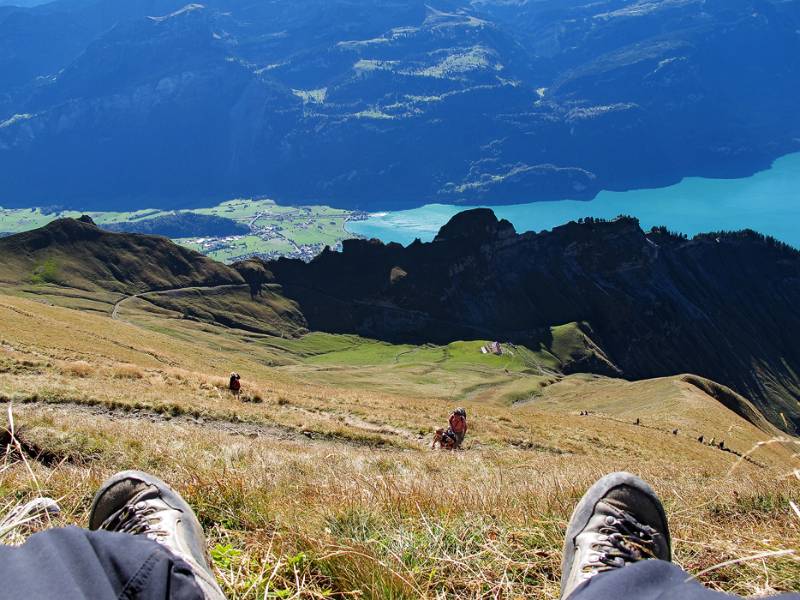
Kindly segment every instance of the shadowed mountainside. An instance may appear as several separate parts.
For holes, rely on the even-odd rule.
[[[103,225],[104,230],[115,232],[137,233],[175,238],[203,237],[207,236],[218,237],[240,235],[245,235],[250,232],[250,228],[231,219],[215,216],[189,212],[181,212],[143,220],[122,222]]]
[[[347,240],[342,253],[326,251],[309,264],[285,258],[265,264],[288,297],[297,301],[312,330],[353,333],[394,342],[445,343],[459,339],[498,339],[535,348],[553,346],[552,325],[574,324],[584,349],[574,362],[563,358],[565,372],[595,372],[640,379],[690,372],[712,379],[753,400],[773,424],[795,432],[800,424],[800,353],[797,341],[800,337],[800,252],[750,231],[701,235],[690,240],[659,229],[644,233],[634,218],[568,224],[546,232],[517,234],[510,223],[497,220],[491,210],[477,209],[456,215],[431,243],[416,242],[407,247],[364,240]]]
[[[345,208],[396,209],[428,203],[504,204],[545,199],[592,199],[599,191],[664,186],[688,176],[741,177],[768,167],[776,157],[800,149],[800,117],[795,105],[800,85],[800,2],[772,0],[535,0],[298,0],[290,2],[151,0],[62,0],[34,8],[0,7],[0,187],[9,206],[60,205],[90,209],[196,206],[226,198],[265,195],[290,203],[320,202]]]

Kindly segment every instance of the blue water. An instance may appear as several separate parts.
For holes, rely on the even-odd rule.
[[[664,224],[671,230],[691,235],[703,232],[749,228],[775,237],[800,249],[800,152],[779,158],[770,169],[746,178],[728,179],[687,178],[672,186],[656,189],[635,190],[624,192],[601,192],[593,201],[556,201],[492,207],[499,218],[504,218],[513,223],[518,232],[544,230],[584,217],[613,218],[623,213],[639,218],[643,229]],[[434,204],[410,210],[375,214],[365,221],[347,223],[350,232],[373,238],[407,244],[418,238],[428,242],[453,215],[469,207]]]

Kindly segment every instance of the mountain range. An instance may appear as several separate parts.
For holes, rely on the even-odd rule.
[[[36,7],[0,6],[0,180],[2,206],[56,205],[86,209],[176,208],[237,196],[268,195],[286,203],[320,202],[348,208],[393,209],[433,202],[497,204],[559,198],[591,199],[598,191],[660,186],[690,175],[738,177],[767,167],[775,157],[800,149],[800,118],[795,106],[800,86],[800,2],[771,0],[402,0],[299,0],[292,3],[208,0],[193,4],[171,0],[59,0]]]
[[[434,241],[403,246],[363,240],[346,241],[342,253],[326,251],[309,263],[287,259],[265,262],[255,258],[229,267],[180,247],[163,237],[102,231],[87,218],[59,220],[37,230],[0,239],[0,283],[44,299],[65,289],[71,306],[81,298],[97,297],[113,304],[113,317],[121,303],[136,299],[146,306],[146,314],[188,320],[260,335],[277,336],[278,359],[307,332],[343,333],[400,345],[397,352],[420,352],[465,341],[497,340],[521,356],[532,356],[528,370],[546,385],[568,374],[583,374],[636,381],[678,375],[758,426],[747,398],[772,425],[794,434],[800,427],[800,356],[796,342],[800,337],[800,251],[750,231],[702,234],[691,239],[659,228],[644,233],[636,220],[625,216],[612,221],[584,220],[543,232],[517,234],[508,222],[498,220],[488,208],[462,212],[442,228]],[[90,311],[104,310],[93,300]],[[340,343],[352,347],[347,334]]]
[[[341,253],[326,251],[309,263],[282,258],[264,265],[288,298],[296,301],[312,330],[356,334],[397,343],[441,344],[463,339],[492,339],[546,350],[556,356],[564,373],[585,372],[637,380],[693,372],[723,384],[752,400],[773,424],[795,432],[800,425],[800,357],[797,342],[800,337],[800,251],[751,231],[703,234],[690,239],[659,227],[645,234],[636,219],[624,216],[613,221],[586,219],[543,232],[517,234],[508,221],[498,221],[490,209],[475,209],[457,214],[430,243],[415,242],[407,247],[366,240],[347,240]],[[571,342],[564,351],[554,332],[569,325]]]

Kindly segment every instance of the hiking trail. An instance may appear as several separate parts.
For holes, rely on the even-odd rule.
[[[123,304],[131,300],[139,298],[145,299],[146,296],[155,294],[174,295],[182,292],[191,290],[206,291],[214,291],[228,289],[247,288],[247,284],[227,284],[215,286],[191,286],[159,290],[151,290],[131,295],[126,295],[114,303],[111,315],[111,319],[125,322],[131,324],[135,324],[120,317],[119,311]]]

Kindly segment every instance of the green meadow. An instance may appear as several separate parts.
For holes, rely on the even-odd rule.
[[[59,211],[55,212],[40,208],[18,209],[8,209],[0,207],[0,234],[14,234],[41,227],[54,220],[68,217],[75,218],[87,213],[99,226],[141,221],[165,216],[177,212],[189,212],[225,218],[247,225],[251,231],[249,235],[237,236],[212,236],[174,239],[175,242],[223,262],[233,262],[249,256],[260,255],[268,258],[282,256],[310,259],[326,246],[336,247],[342,241],[353,236],[345,230],[345,222],[358,216],[354,212],[322,206],[280,206],[271,200],[237,199],[223,202],[215,206],[184,211],[166,211],[151,209],[127,212],[106,211],[102,212]]]

